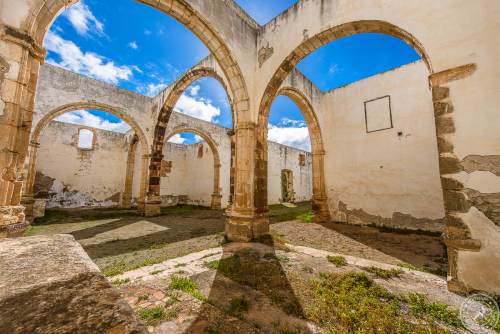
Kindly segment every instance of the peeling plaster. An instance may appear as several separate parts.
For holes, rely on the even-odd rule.
[[[274,48],[272,46],[271,48],[268,42],[266,47],[261,47],[258,52],[258,59],[259,65],[261,68],[263,64],[272,56],[274,52]]]

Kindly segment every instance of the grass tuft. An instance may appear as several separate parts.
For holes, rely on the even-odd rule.
[[[139,317],[144,323],[145,325],[149,326],[154,325],[161,321],[165,320],[169,320],[171,319],[173,315],[168,312],[164,307],[160,306],[156,306],[156,307],[149,308],[145,308],[141,309],[137,312]]]
[[[400,267],[412,270],[419,271],[441,276],[446,276],[446,271],[443,271],[443,269],[439,269],[433,268],[426,266],[419,267],[408,263],[398,263],[397,265]]]
[[[226,311],[226,313],[239,319],[243,319],[244,317],[244,313],[245,313],[249,310],[250,306],[250,302],[243,297],[239,297],[241,298],[236,298],[231,300],[229,305]]]
[[[376,275],[376,276],[380,278],[387,279],[395,277],[399,277],[400,275],[404,273],[401,269],[397,269],[395,268],[388,270],[377,267],[372,266],[364,270]]]
[[[173,275],[171,279],[171,284],[170,282],[169,288],[176,290],[179,290],[189,294],[195,298],[200,300],[204,300],[205,298],[201,292],[200,292],[196,283],[190,278],[189,277],[177,276]]]
[[[148,300],[150,296],[148,295],[150,294],[143,294],[142,296],[141,294],[138,298],[138,301],[141,301]]]
[[[431,320],[438,321],[449,326],[460,328],[463,326],[458,312],[450,309],[447,305],[443,303],[433,302],[429,301],[427,297],[421,294],[415,293],[411,293],[404,299],[408,305],[412,315],[418,318],[425,317]]]
[[[401,334],[411,333],[415,334],[440,333],[449,332],[432,321],[428,321],[430,317],[428,308],[417,318],[409,318],[415,314],[407,315],[403,313],[402,300],[371,280],[366,274],[360,272],[344,274],[321,274],[319,280],[310,281],[310,287],[313,292],[313,301],[306,307],[306,314],[308,319],[317,323],[325,329],[325,333],[386,333]]]
[[[130,282],[130,279],[128,278],[124,278],[126,279],[119,279],[112,281],[112,284],[117,285],[122,285]]]
[[[336,265],[336,267],[342,267],[347,265],[348,264],[346,259],[342,256],[334,256],[328,255],[327,258],[328,261]]]

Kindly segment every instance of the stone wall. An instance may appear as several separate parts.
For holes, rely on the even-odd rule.
[[[79,149],[78,144],[78,133],[80,129],[86,127],[53,121],[43,130],[40,142],[39,155],[37,163],[37,175],[35,179],[35,197],[48,197],[47,207],[111,206],[120,204],[124,189],[127,158],[127,153],[129,145],[125,134],[91,128],[94,133],[94,147],[90,149]]]
[[[444,224],[444,207],[439,173],[438,156],[432,99],[427,80],[427,69],[421,60],[390,71],[365,79],[326,93],[323,98],[321,113],[324,122],[330,125],[323,135],[325,149],[329,154],[325,157],[326,180],[330,209],[335,220],[358,224],[369,224],[411,229],[442,231]],[[380,103],[380,111],[374,109],[371,103]]]
[[[202,142],[190,145],[167,143],[164,148],[165,159],[171,163],[170,172],[161,178],[161,194],[164,206],[179,204],[179,196],[185,196],[180,202],[186,204],[200,205],[209,207],[211,203],[211,196],[213,192],[214,174],[214,168],[213,155],[210,149],[206,143]],[[222,203],[224,208],[227,204],[229,190],[226,186],[221,192],[224,199]],[[229,178],[229,174],[224,174],[221,178]]]
[[[117,206],[121,204],[125,187],[127,158],[133,131],[124,134],[53,121],[42,131],[36,166],[36,172],[34,198],[48,198],[47,207]],[[171,168],[161,179],[162,205],[167,206],[180,203],[206,206],[210,206],[214,187],[214,155],[206,141],[191,145],[168,143],[164,146],[164,160],[171,163]],[[295,201],[306,201],[311,199],[311,158],[309,153],[275,143],[270,143],[270,159],[273,163],[270,166],[269,188],[271,193],[270,204],[281,203],[280,173],[283,168],[293,170]],[[207,134],[215,142],[220,161],[220,192],[222,196],[221,207],[226,207],[229,203],[231,140],[228,134],[229,129],[182,114],[174,113],[171,117],[168,130],[195,129]],[[132,203],[137,203],[141,179],[141,148],[135,150],[132,186]],[[94,133],[95,142],[92,150],[84,150],[77,148],[78,132],[81,128],[91,129]],[[304,166],[299,166],[299,154],[305,155]]]

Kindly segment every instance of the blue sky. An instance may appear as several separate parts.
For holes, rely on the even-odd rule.
[[[154,96],[188,69],[208,55],[208,50],[190,31],[168,16],[152,8],[131,0],[114,0],[112,6],[105,0],[85,0],[72,6],[56,19],[45,39],[44,44],[48,51],[47,62],[145,95]],[[392,37],[378,34],[360,34],[338,40],[319,49],[301,62],[297,67],[322,90],[329,90],[419,59],[414,50],[403,42]],[[225,90],[215,79],[205,78],[194,83],[179,100],[176,110],[229,128],[233,124]],[[288,145],[309,150],[309,140],[303,117],[292,101],[285,97],[278,97],[273,104],[270,117],[269,139]],[[93,110],[86,110],[60,116],[57,120],[93,126],[114,131],[127,131],[128,126],[119,119],[111,115]],[[236,0],[259,24],[264,24],[296,2],[295,0]],[[192,143],[198,140],[192,135],[181,134],[171,141],[181,143]]]

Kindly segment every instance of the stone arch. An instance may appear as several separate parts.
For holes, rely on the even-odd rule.
[[[286,86],[279,89],[276,96],[282,95],[290,98],[298,107],[301,111],[307,125],[311,141],[312,165],[312,185],[313,189],[312,208],[314,215],[314,220],[318,222],[326,222],[330,220],[330,216],[328,206],[324,168],[324,159],[325,153],[320,125],[316,114],[308,98],[300,91],[296,88]],[[267,201],[267,191],[266,193],[266,203]]]
[[[166,128],[171,114],[178,100],[183,93],[192,83],[201,78],[206,77],[212,77],[220,82],[224,89],[228,92],[224,80],[213,68],[205,67],[200,67],[198,68],[193,68],[185,74],[174,84],[163,105],[155,127],[152,152],[151,156],[149,184],[148,193],[148,197],[157,197],[160,193],[160,176],[159,172],[161,163],[163,156],[162,152],[164,143],[169,137],[165,137]],[[233,106],[231,96],[228,94],[228,97],[232,113],[233,121],[234,126],[236,116],[233,110]]]
[[[184,0],[140,0],[140,2],[150,6],[170,16],[175,19],[196,35],[209,50],[216,60],[226,77],[237,114],[245,113],[249,108],[249,99],[246,84],[240,68],[228,46],[223,40],[219,33],[210,25],[206,19]],[[34,7],[27,20],[23,23],[23,28],[29,32],[34,44],[41,45],[48,29],[60,12],[65,8],[80,1],[78,0],[39,0]],[[225,86],[222,80],[219,81]]]
[[[234,114],[241,118],[249,118],[249,96],[245,80],[239,65],[229,47],[224,41],[219,31],[213,27],[203,15],[197,11],[185,0],[140,0],[140,2],[157,9],[175,19],[196,35],[209,50],[216,60],[227,80],[232,99]],[[36,90],[36,80],[40,62],[44,61],[45,51],[41,46],[46,33],[51,24],[62,10],[68,6],[76,3],[80,0],[38,0],[31,6],[28,17],[22,24],[22,29],[27,32],[27,43],[31,45],[30,52],[31,58],[27,59],[21,66],[20,72],[29,73],[30,79],[27,91],[33,95]],[[163,145],[163,143],[155,140],[152,147],[151,164],[149,172],[151,176],[149,184],[148,198],[152,198],[150,211],[147,205],[145,209],[147,214],[156,214],[159,207],[155,198],[159,185],[159,172],[161,161],[161,156],[156,156],[159,151],[156,145]],[[159,126],[155,128],[154,138],[164,137],[165,129],[164,125],[168,122],[170,110],[162,105],[158,119]],[[24,161],[28,137],[28,133],[20,133],[16,139],[22,153],[17,161]],[[27,122],[31,122],[31,113],[26,113],[24,117]],[[23,97],[23,100],[31,100],[35,97]]]
[[[307,38],[290,53],[282,62],[268,83],[261,100],[258,112],[257,121],[258,126],[256,130],[256,151],[254,185],[254,190],[259,193],[254,194],[254,206],[257,211],[266,211],[267,201],[267,141],[268,121],[270,109],[272,103],[276,97],[281,86],[287,77],[301,60],[320,47],[338,39],[359,33],[368,32],[388,34],[401,39],[410,45],[420,54],[432,74],[432,66],[429,58],[421,43],[409,33],[402,29],[388,22],[376,20],[363,20],[343,24],[332,27],[311,37]]]
[[[221,209],[221,200],[222,196],[220,192],[221,191],[220,184],[220,171],[221,167],[220,156],[215,142],[210,135],[203,131],[199,129],[193,127],[183,126],[178,126],[173,130],[165,137],[165,141],[166,141],[175,135],[184,132],[188,132],[193,133],[201,137],[205,141],[206,141],[210,148],[214,158],[214,180],[212,197],[211,202],[211,209]]]
[[[140,203],[138,208],[139,212],[143,212],[143,204],[145,200],[147,180],[148,161],[149,157],[148,152],[148,141],[143,131],[137,123],[129,116],[121,110],[105,104],[93,102],[76,102],[59,107],[49,112],[36,124],[31,136],[29,158],[26,181],[24,187],[23,196],[27,209],[28,217],[31,209],[30,205],[33,199],[33,190],[36,172],[36,161],[40,138],[43,130],[53,119],[65,113],[77,110],[86,109],[97,109],[114,115],[128,123],[135,133],[141,146],[142,153],[141,176],[141,182],[139,200]]]
[[[404,41],[414,48],[422,58],[429,71],[429,85],[432,90],[438,146],[440,173],[446,217],[446,225],[444,237],[448,250],[449,270],[449,277],[448,286],[451,291],[466,291],[469,289],[459,280],[457,267],[458,251],[479,251],[481,247],[480,241],[472,238],[468,227],[458,217],[460,213],[466,211],[464,188],[455,184],[451,185],[449,175],[460,171],[460,163],[454,154],[452,145],[445,136],[454,131],[453,119],[447,116],[453,112],[452,104],[449,99],[449,88],[440,86],[447,82],[468,76],[475,71],[475,64],[470,64],[436,73],[434,73],[431,61],[422,44],[410,33],[386,21],[374,20],[362,20],[347,23],[332,27],[321,32],[310,38],[307,38],[290,53],[281,63],[270,80],[264,92],[259,107],[257,136],[255,170],[255,189],[266,189],[267,181],[267,127],[270,107],[283,82],[301,60],[322,46],[335,40],[359,33],[381,33],[391,35]],[[261,200],[265,192],[253,195],[256,210],[266,206]]]

